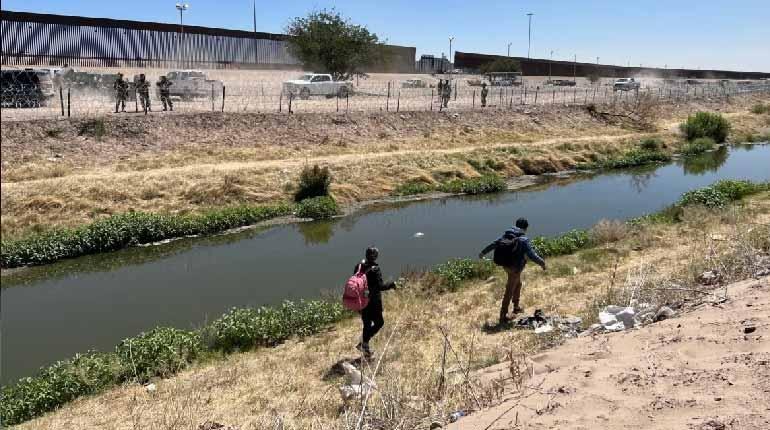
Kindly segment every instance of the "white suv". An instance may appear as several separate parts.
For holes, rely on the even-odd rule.
[[[297,96],[297,95],[302,99],[306,99],[313,95],[323,95],[329,97],[336,96],[341,97],[345,97],[352,92],[352,87],[350,83],[341,81],[334,81],[330,74],[311,74],[302,75],[297,79],[284,82],[283,87],[284,92]]]

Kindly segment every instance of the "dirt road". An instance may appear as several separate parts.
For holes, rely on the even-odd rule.
[[[506,397],[502,404],[470,415],[451,425],[449,429],[593,429],[597,428],[730,430],[770,429],[770,277],[759,280],[749,280],[728,286],[728,301],[721,304],[702,304],[678,317],[632,331],[574,339],[560,347],[532,357],[529,361],[531,371],[518,391],[511,380],[510,362],[502,363],[479,372],[484,380],[506,380]]]

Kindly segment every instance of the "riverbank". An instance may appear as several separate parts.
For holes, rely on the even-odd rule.
[[[331,428],[345,428],[345,415],[338,414],[341,403],[335,388],[340,380],[328,371],[334,363],[343,358],[356,358],[353,346],[358,335],[359,321],[349,320],[338,323],[333,331],[299,341],[290,341],[276,348],[232,355],[223,360],[197,366],[171,379],[156,381],[157,390],[150,392],[139,386],[124,386],[94,397],[78,400],[53,414],[25,424],[20,428],[131,428],[132,424],[154,429],[177,417],[182,426],[194,427],[208,420],[244,427],[280,420],[289,428],[305,428],[318,424]],[[452,411],[493,405],[500,400],[498,388],[465,380],[465,368],[478,369],[503,360],[511,350],[534,352],[548,346],[553,339],[539,338],[527,331],[481,331],[485,321],[495,320],[502,281],[501,273],[495,273],[491,279],[464,280],[438,298],[435,277],[428,275],[411,276],[406,289],[386,295],[386,327],[374,346],[384,355],[377,379],[381,389],[371,403],[371,419],[394,419],[414,423],[445,418]],[[770,195],[766,192],[722,209],[707,209],[699,205],[686,207],[669,217],[646,218],[630,225],[596,227],[592,235],[603,244],[568,256],[550,259],[547,273],[528,268],[522,304],[531,312],[537,307],[549,314],[579,314],[587,325],[596,318],[596,307],[623,290],[624,282],[642,279],[656,284],[675,281],[686,289],[704,269],[730,263],[731,270],[722,273],[724,282],[750,275],[752,259],[746,259],[745,249],[768,250],[766,225],[770,217]],[[686,201],[712,202],[714,194],[730,194],[727,190],[713,190],[687,196]],[[676,302],[690,295],[684,290],[663,297]],[[445,350],[444,333],[451,340],[451,350]],[[437,383],[444,367],[444,384]],[[651,292],[642,287],[639,293]],[[350,418],[357,414],[352,407]]]
[[[102,120],[44,121],[2,123],[2,232],[4,240],[18,238],[57,227],[78,227],[105,217],[130,211],[175,214],[200,213],[215,207],[273,204],[291,199],[302,166],[316,163],[330,167],[333,177],[332,194],[345,206],[390,195],[401,185],[418,181],[432,186],[491,173],[507,178],[563,171],[603,159],[621,156],[636,147],[643,138],[656,137],[674,151],[680,141],[675,127],[688,114],[698,110],[720,110],[732,121],[735,139],[766,134],[768,114],[752,114],[749,109],[759,102],[767,102],[766,96],[736,97],[729,102],[706,102],[676,106],[656,106],[643,127],[594,115],[579,107],[530,107],[504,111],[448,113],[429,112],[342,115],[297,115],[221,114],[178,115],[171,119],[111,117]]]

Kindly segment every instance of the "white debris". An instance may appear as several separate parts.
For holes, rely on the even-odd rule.
[[[424,237],[425,234],[421,232],[418,232],[413,235],[414,238],[419,238]]]
[[[633,307],[624,307],[609,305],[603,309],[599,314],[599,319],[602,326],[609,331],[618,331],[632,328],[640,324],[636,317],[636,313]]]
[[[367,395],[371,390],[376,388],[376,384],[367,377],[363,376],[361,372],[351,364],[346,362],[342,364],[342,366],[345,372],[346,383],[339,388],[342,399],[347,402],[348,401],[361,398]]]
[[[151,393],[156,391],[157,389],[156,385],[153,383],[151,383],[145,386],[146,390],[146,391]]]
[[[553,326],[549,324],[545,324],[534,329],[534,332],[537,334],[548,333],[552,331],[553,331]]]

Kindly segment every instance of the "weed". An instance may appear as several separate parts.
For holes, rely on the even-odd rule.
[[[440,290],[456,290],[462,281],[473,279],[483,279],[489,277],[494,271],[494,263],[488,260],[458,259],[454,259],[442,264],[437,265],[431,270],[431,274],[435,275],[439,278],[434,283],[438,285]]]
[[[404,184],[400,185],[393,191],[393,195],[401,196],[423,194],[430,192],[435,190],[435,187],[429,183],[416,181],[411,181]]]
[[[583,230],[572,230],[562,235],[553,238],[543,237],[539,237],[532,239],[531,243],[540,255],[544,257],[571,254],[578,250],[591,246],[593,243],[588,231]]]
[[[766,105],[765,105],[761,103],[760,103],[753,105],[750,111],[755,114],[764,114],[770,112],[770,104]]]
[[[49,129],[45,130],[45,132],[46,136],[52,138],[56,138],[60,137],[63,132],[63,130],[59,128],[51,128],[53,129]]]
[[[695,115],[691,115],[680,127],[686,138],[689,141],[702,137],[711,137],[716,143],[721,143],[725,141],[729,132],[731,127],[728,121],[721,114],[706,112],[697,112]]]
[[[439,191],[457,194],[461,193],[466,194],[481,194],[499,192],[505,190],[507,186],[504,180],[497,175],[491,174],[476,178],[466,179],[456,179],[444,184],[439,187]]]
[[[664,145],[660,139],[656,138],[644,138],[639,144],[640,148],[646,151],[655,151],[661,149]]]
[[[687,192],[682,195],[678,203],[679,206],[700,205],[712,208],[716,207],[720,208],[731,202],[742,198],[751,194],[766,190],[770,187],[770,183],[754,183],[750,181],[740,180],[721,180],[710,186],[705,187]]]
[[[322,196],[320,197],[308,198],[298,203],[296,213],[299,218],[321,219],[328,219],[333,217],[339,213],[339,209],[335,200],[329,196]]]
[[[120,342],[116,348],[116,352],[128,374],[141,382],[145,382],[155,376],[166,377],[174,374],[183,369],[201,353],[203,347],[199,333],[186,331],[168,327],[161,327]]]
[[[712,138],[708,137],[701,137],[695,139],[692,141],[687,143],[682,147],[681,152],[684,155],[698,155],[715,148],[716,142]]]
[[[81,123],[78,129],[78,136],[89,136],[98,139],[100,139],[105,136],[107,132],[106,127],[104,120],[100,119],[90,119]]]
[[[626,237],[628,230],[626,223],[616,220],[612,220],[601,219],[595,226],[591,228],[590,234],[592,242],[596,244],[603,244],[617,241]]]
[[[633,167],[656,162],[663,162],[670,161],[671,157],[667,153],[657,150],[634,149],[619,157],[615,158],[611,158],[584,164],[578,167],[589,169],[612,169]]]
[[[306,166],[302,169],[300,176],[299,185],[294,197],[297,202],[310,198],[329,195],[329,189],[332,179],[330,171],[328,167],[321,168],[317,164],[312,167]]]

